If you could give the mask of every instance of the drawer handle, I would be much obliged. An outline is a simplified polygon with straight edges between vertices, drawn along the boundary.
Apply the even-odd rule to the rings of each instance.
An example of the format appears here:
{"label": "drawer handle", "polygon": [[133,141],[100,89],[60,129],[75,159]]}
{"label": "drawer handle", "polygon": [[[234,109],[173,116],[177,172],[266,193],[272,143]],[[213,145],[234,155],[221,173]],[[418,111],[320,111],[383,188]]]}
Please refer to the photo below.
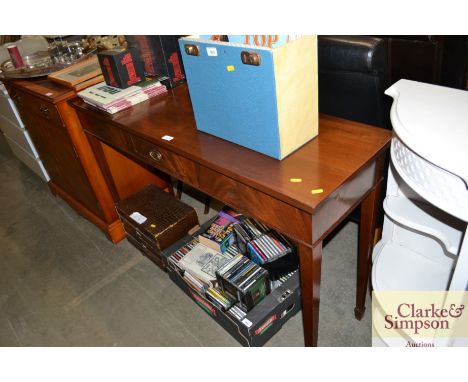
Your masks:
{"label": "drawer handle", "polygon": [[162,155],[158,150],[152,149],[154,150],[149,151],[149,155],[154,161],[159,162],[162,160]]}
{"label": "drawer handle", "polygon": [[46,115],[48,115],[49,109],[47,107],[43,106],[40,107],[40,112]]}

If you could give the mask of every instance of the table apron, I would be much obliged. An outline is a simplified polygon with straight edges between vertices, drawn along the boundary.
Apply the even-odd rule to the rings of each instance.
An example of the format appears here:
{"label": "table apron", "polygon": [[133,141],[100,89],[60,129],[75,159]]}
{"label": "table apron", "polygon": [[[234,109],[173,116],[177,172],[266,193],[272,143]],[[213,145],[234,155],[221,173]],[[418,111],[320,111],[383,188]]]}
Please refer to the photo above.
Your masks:
{"label": "table apron", "polygon": [[[161,147],[153,143],[144,141],[115,127],[106,126],[101,121],[93,120],[89,118],[84,125],[87,133],[124,152],[156,168],[228,205],[242,213],[255,218],[295,240],[302,242],[307,245],[311,245],[312,235],[312,227],[311,214],[265,193],[248,185],[242,183],[197,162]],[[147,155],[153,150],[157,150],[161,155],[161,159],[157,161]]]}
{"label": "table apron", "polygon": [[311,245],[312,233],[312,223],[311,214],[288,204],[259,190],[206,167],[198,165],[198,189],[244,214],[255,218],[295,240]]}
{"label": "table apron", "polygon": [[323,240],[342,220],[348,216],[357,205],[359,205],[364,198],[374,187],[379,182],[377,171],[377,157],[365,167],[358,172],[349,180],[336,190],[323,202],[316,209],[313,214],[313,223],[312,232],[314,245],[319,241]]}
{"label": "table apron", "polygon": [[[354,206],[358,205],[376,183],[376,158],[330,195],[312,214],[291,205],[268,194],[178,154],[116,128],[111,129],[100,121],[89,121],[85,126],[88,133],[121,150],[176,178],[245,214],[256,218],[293,239],[310,247],[320,241],[350,213]],[[148,155],[153,149],[162,154],[160,161],[156,161]]]}

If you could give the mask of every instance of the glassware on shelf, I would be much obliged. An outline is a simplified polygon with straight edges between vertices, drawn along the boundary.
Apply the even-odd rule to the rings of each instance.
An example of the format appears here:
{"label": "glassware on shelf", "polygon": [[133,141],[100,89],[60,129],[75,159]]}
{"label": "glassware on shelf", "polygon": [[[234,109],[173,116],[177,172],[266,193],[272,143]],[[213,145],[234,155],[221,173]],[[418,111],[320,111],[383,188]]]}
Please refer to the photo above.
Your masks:
{"label": "glassware on shelf", "polygon": [[60,40],[52,42],[49,46],[49,54],[52,60],[55,65],[67,65],[71,64],[75,62],[84,56],[83,50],[80,42],[69,42]]}

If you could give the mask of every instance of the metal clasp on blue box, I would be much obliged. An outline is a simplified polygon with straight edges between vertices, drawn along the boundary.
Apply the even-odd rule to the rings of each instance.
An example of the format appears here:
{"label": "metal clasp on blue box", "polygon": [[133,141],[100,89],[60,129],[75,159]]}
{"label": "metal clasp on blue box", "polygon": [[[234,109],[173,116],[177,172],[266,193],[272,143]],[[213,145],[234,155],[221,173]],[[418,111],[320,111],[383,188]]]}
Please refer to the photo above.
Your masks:
{"label": "metal clasp on blue box", "polygon": [[318,111],[317,40],[316,36],[304,36],[285,43],[277,47],[269,48],[229,42],[207,40],[194,36],[181,38],[179,41],[197,128],[202,131],[246,147],[280,160],[284,158],[318,135]]}

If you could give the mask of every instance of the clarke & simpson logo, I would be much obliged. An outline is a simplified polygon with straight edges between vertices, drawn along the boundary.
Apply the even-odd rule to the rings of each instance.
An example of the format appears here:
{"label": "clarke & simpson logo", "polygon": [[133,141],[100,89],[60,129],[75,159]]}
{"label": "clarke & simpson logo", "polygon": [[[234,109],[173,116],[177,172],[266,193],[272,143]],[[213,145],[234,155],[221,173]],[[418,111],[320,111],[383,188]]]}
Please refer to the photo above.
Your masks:
{"label": "clarke & simpson logo", "polygon": [[457,318],[461,316],[465,306],[463,305],[456,306],[455,304],[451,304],[449,308],[437,308],[434,303],[428,308],[417,308],[415,304],[402,303],[398,307],[395,315],[389,314],[384,317],[386,329],[403,329],[412,331],[415,334],[419,334],[423,328],[424,329],[445,330],[446,329],[450,330],[450,322],[448,318]]}
{"label": "clarke & simpson logo", "polygon": [[373,328],[373,346],[380,346],[461,346],[466,346],[468,342],[468,315],[465,308],[468,302],[467,293],[463,291],[447,292],[419,291],[415,292],[411,291],[383,291],[374,292],[372,314]]}

